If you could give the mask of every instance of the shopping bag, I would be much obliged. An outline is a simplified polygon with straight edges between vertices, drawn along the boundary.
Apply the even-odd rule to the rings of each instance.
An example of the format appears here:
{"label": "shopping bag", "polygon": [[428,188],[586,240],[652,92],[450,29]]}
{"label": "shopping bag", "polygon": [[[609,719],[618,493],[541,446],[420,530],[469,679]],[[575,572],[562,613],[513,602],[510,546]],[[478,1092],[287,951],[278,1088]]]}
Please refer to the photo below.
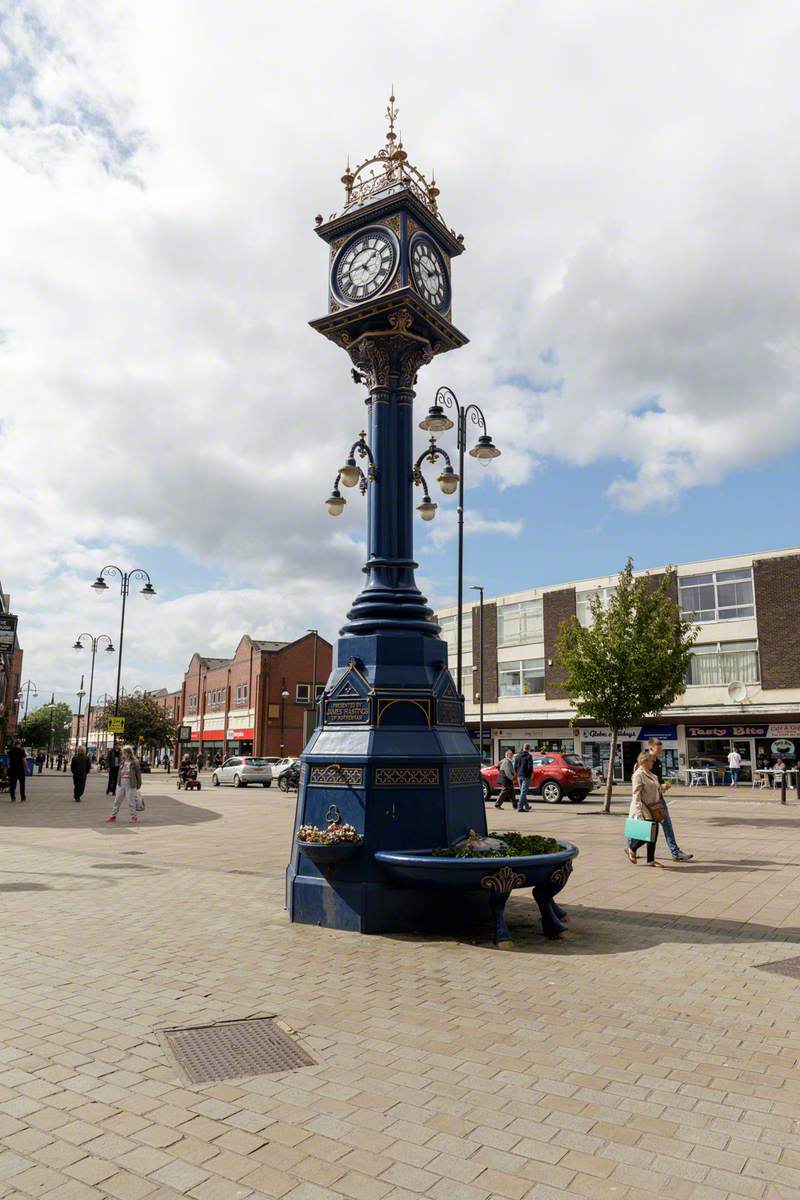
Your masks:
{"label": "shopping bag", "polygon": [[656,842],[658,826],[657,822],[631,818],[627,818],[625,824],[625,835],[627,838],[644,842]]}

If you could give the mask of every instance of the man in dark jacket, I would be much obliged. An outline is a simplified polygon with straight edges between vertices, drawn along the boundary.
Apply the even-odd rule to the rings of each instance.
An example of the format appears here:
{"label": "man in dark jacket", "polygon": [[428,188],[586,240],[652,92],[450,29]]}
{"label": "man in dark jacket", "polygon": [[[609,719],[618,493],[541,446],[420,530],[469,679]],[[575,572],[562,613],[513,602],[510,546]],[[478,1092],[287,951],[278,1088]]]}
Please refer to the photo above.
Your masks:
{"label": "man in dark jacket", "polygon": [[80,802],[85,789],[87,776],[91,768],[91,763],[84,747],[79,746],[71,761],[70,768],[73,776],[74,790],[74,798],[75,802]]}
{"label": "man in dark jacket", "polygon": [[8,752],[9,764],[9,780],[10,802],[15,802],[17,783],[19,783],[20,791],[20,802],[26,802],[26,767],[27,757],[20,739],[16,739]]}
{"label": "man in dark jacket", "polygon": [[118,780],[120,761],[120,754],[115,744],[109,750],[107,756],[108,780],[106,794],[115,795]]}
{"label": "man in dark jacket", "polygon": [[533,773],[533,759],[530,749],[530,745],[526,743],[514,759],[514,766],[519,782],[519,795],[517,807],[517,811],[530,811],[530,806],[527,801],[527,795]]}

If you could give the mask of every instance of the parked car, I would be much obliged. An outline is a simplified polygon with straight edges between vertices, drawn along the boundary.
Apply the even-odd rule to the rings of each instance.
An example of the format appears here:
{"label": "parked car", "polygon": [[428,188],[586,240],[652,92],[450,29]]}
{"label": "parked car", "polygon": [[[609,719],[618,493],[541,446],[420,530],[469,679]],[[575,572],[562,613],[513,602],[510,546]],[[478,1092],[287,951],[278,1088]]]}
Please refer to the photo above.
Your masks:
{"label": "parked car", "polygon": [[251,784],[260,784],[267,789],[272,783],[272,768],[267,758],[238,756],[229,758],[213,771],[212,782],[213,786],[230,785],[237,787],[246,787]]}
{"label": "parked car", "polygon": [[279,780],[282,775],[293,767],[297,763],[299,766],[299,759],[296,757],[285,757],[274,760],[270,760],[272,766],[273,778]]}
{"label": "parked car", "polygon": [[285,792],[296,790],[299,786],[301,764],[299,759],[290,761],[292,762],[282,770],[278,778],[278,785],[281,790]]}
{"label": "parked car", "polygon": [[[533,754],[534,769],[528,796],[539,796],[548,803],[559,803],[565,794],[572,802],[581,802],[592,790],[593,782],[590,770],[577,754],[549,751]],[[499,763],[481,769],[484,799],[488,803],[500,790]]]}

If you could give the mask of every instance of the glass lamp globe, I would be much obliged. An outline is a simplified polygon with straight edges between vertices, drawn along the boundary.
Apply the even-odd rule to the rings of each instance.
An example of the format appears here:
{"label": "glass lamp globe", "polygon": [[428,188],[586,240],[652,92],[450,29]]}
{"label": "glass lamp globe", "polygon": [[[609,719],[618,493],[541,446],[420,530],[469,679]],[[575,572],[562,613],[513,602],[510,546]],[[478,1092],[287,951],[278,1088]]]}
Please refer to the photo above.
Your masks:
{"label": "glass lamp globe", "polygon": [[492,459],[499,457],[501,452],[495,447],[489,434],[485,434],[480,436],[476,445],[469,452],[470,456],[474,457],[485,465]]}
{"label": "glass lamp globe", "polygon": [[360,472],[353,457],[349,457],[339,471],[341,483],[345,486],[349,487],[353,487],[359,482]]}
{"label": "glass lamp globe", "polygon": [[149,580],[141,590],[141,594],[144,596],[149,597],[156,595],[156,592]]}
{"label": "glass lamp globe", "polygon": [[447,495],[454,494],[458,487],[460,477],[450,466],[446,466],[439,476],[437,481],[439,484],[442,492]]}
{"label": "glass lamp globe", "polygon": [[427,416],[419,423],[419,427],[423,430],[433,432],[442,432],[453,428],[454,423],[445,413],[441,406],[435,404],[429,408]]}
{"label": "glass lamp globe", "polygon": [[430,496],[425,495],[421,504],[417,506],[417,510],[420,514],[421,518],[426,521],[430,521],[434,519],[437,508],[437,504],[431,501]]}
{"label": "glass lamp globe", "polygon": [[336,517],[341,514],[347,501],[341,495],[338,489],[334,488],[331,494],[325,502],[329,515]]}

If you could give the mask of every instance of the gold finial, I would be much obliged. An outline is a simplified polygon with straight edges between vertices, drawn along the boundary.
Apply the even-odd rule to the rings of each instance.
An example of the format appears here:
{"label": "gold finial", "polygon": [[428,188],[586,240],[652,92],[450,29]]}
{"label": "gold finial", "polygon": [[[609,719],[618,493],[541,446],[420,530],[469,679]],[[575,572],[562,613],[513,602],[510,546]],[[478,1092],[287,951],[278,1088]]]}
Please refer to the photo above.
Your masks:
{"label": "gold finial", "polygon": [[354,178],[353,174],[350,167],[349,155],[348,154],[346,168],[341,180],[345,187],[347,201],[350,200]]}
{"label": "gold finial", "polygon": [[400,111],[395,106],[394,87],[392,83],[392,87],[388,105],[386,111],[386,115],[388,123],[387,141],[390,149],[397,138],[394,129],[395,121]]}

